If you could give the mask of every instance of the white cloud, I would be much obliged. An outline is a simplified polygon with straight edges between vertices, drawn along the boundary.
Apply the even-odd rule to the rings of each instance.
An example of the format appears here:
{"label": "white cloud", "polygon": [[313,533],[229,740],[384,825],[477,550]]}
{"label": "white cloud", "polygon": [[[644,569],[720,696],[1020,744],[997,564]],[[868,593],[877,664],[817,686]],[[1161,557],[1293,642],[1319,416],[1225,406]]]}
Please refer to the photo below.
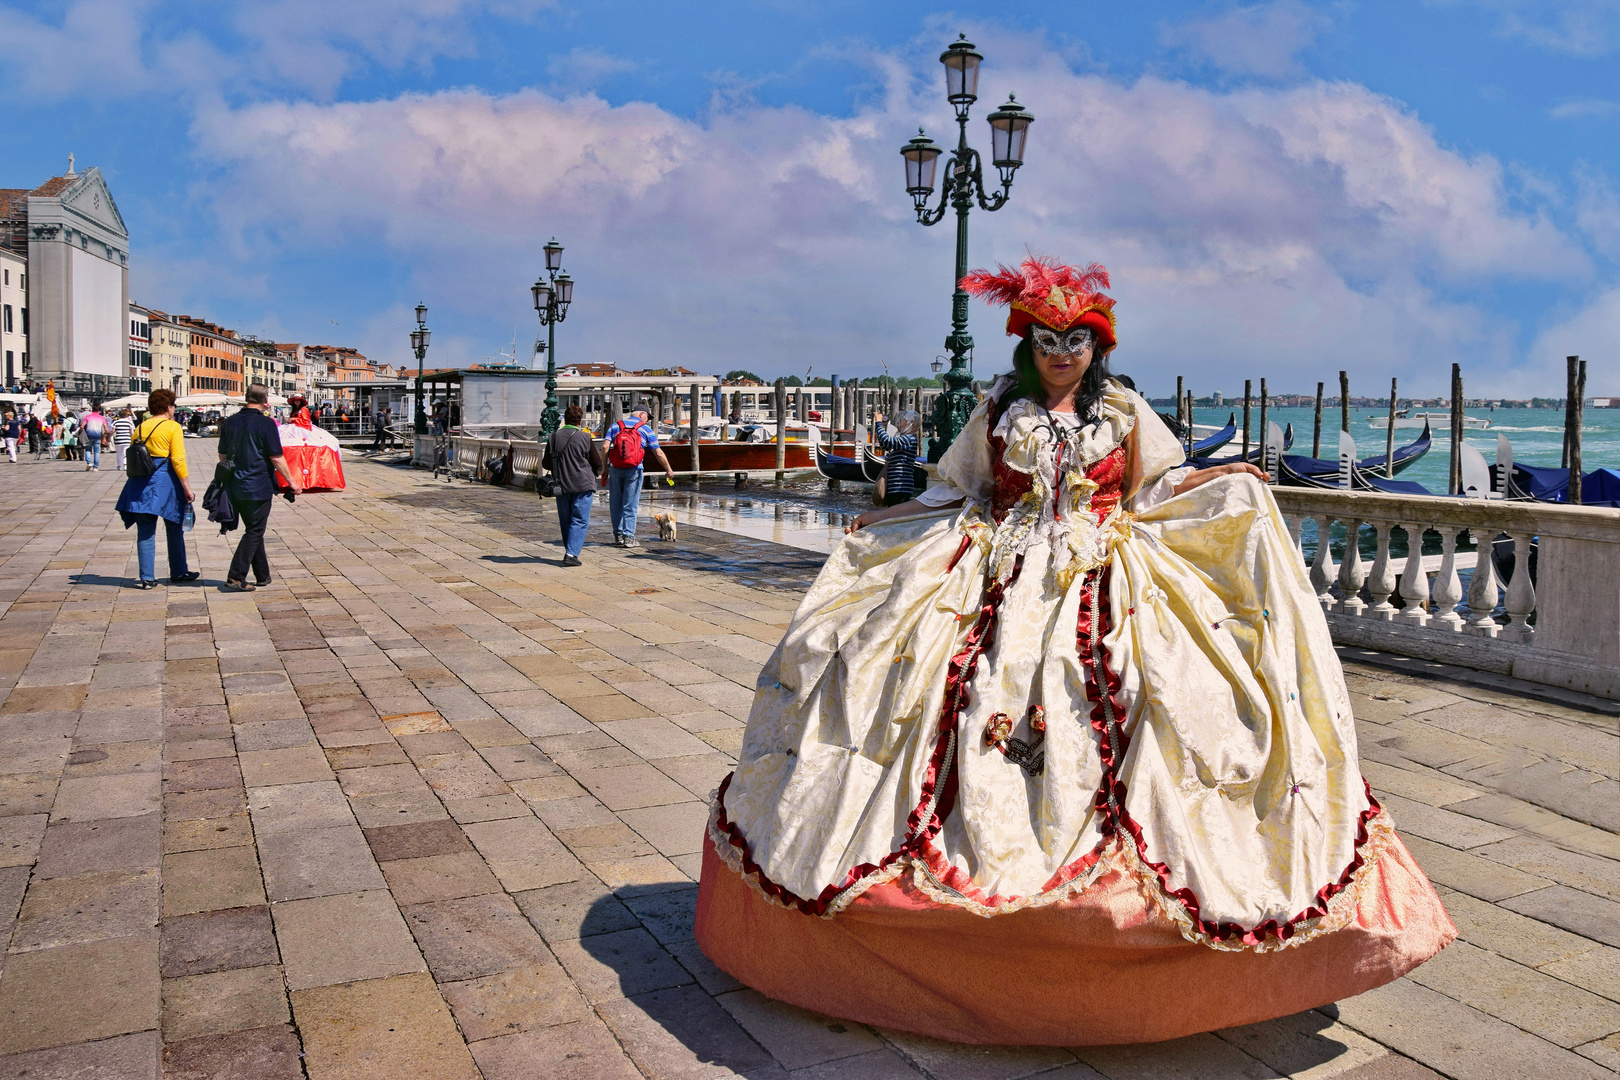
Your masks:
{"label": "white cloud", "polygon": [[1161,40],[1168,46],[1183,49],[1198,59],[1231,74],[1278,78],[1297,76],[1304,72],[1294,56],[1314,43],[1315,38],[1333,25],[1330,16],[1297,0],[1272,0],[1272,2],[1232,8],[1215,16],[1193,20],[1161,31]]}
{"label": "white cloud", "polygon": [[1529,351],[1529,361],[1513,385],[1521,395],[1562,396],[1565,383],[1565,358],[1571,354],[1589,358],[1588,395],[1620,395],[1620,367],[1610,359],[1620,352],[1620,288],[1606,288],[1598,292],[1577,312],[1540,333]]}
{"label": "white cloud", "polygon": [[1594,249],[1612,259],[1620,260],[1620,199],[1606,174],[1583,163],[1577,168],[1575,176],[1577,195],[1575,205],[1577,226],[1589,239]]}
{"label": "white cloud", "polygon": [[1598,99],[1588,99],[1560,104],[1549,111],[1550,118],[1557,119],[1600,118],[1620,113],[1620,103]]}
{"label": "white cloud", "polygon": [[[533,90],[501,96],[466,90],[340,104],[270,103],[203,113],[195,137],[221,171],[206,195],[229,234],[342,251],[386,249],[416,268],[414,285],[432,305],[486,318],[503,344],[523,311],[544,238],[559,235],[577,285],[575,308],[558,341],[565,355],[789,372],[876,373],[880,365],[920,374],[947,329],[951,231],[913,224],[896,150],[921,117],[942,129],[934,88],[914,100],[912,72],[895,66],[883,101],[844,119],[798,109],[737,105],[696,123],[642,102],[613,107],[592,95],[559,99]],[[1036,114],[1028,160],[1006,210],[972,215],[973,265],[1018,258],[1025,248],[1110,265],[1121,304],[1122,365],[1141,377],[1267,375],[1288,390],[1302,361],[1439,389],[1452,359],[1503,376],[1514,358],[1511,336],[1471,290],[1526,280],[1586,280],[1591,270],[1581,246],[1541,217],[1509,208],[1498,163],[1445,150],[1425,125],[1391,101],[1350,83],[1222,93],[1148,77],[1128,84],[1073,71],[1026,39],[1017,89]],[[998,370],[1005,352],[997,314],[975,307],[981,361]],[[385,355],[400,351],[392,339],[366,344]]]}

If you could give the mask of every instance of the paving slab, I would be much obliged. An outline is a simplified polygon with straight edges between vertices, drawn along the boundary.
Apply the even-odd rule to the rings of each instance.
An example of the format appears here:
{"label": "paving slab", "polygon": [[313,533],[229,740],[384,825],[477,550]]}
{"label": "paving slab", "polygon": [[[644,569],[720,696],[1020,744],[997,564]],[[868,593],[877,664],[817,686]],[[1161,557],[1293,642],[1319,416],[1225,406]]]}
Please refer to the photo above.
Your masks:
{"label": "paving slab", "polygon": [[473,1059],[431,977],[425,974],[407,975],[298,990],[292,996],[292,1006],[303,1041],[309,1080],[374,1080],[379,1077],[411,1077],[415,1080],[478,1080]]}
{"label": "paving slab", "polygon": [[423,971],[427,968],[391,896],[383,890],[283,902],[271,908],[289,989],[297,990]]}

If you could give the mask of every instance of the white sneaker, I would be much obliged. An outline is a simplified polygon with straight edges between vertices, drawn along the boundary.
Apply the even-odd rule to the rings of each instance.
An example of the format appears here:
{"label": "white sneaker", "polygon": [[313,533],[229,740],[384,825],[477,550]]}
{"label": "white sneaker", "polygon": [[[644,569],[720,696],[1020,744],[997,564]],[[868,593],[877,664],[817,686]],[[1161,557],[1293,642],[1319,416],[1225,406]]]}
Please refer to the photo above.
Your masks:
{"label": "white sneaker", "polygon": [[94,467],[88,464],[86,466],[86,470],[84,471],[92,471],[93,468]]}

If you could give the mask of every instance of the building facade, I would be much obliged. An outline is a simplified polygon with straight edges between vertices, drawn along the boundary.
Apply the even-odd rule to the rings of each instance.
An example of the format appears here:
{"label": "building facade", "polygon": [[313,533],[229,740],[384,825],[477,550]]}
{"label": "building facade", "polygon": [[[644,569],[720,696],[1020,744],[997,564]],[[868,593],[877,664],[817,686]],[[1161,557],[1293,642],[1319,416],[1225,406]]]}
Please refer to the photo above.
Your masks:
{"label": "building facade", "polygon": [[26,376],[29,366],[27,286],[27,257],[0,246],[0,376],[7,387],[18,386]]}
{"label": "building facade", "polygon": [[129,336],[128,351],[129,392],[148,392],[154,388],[153,373],[151,311],[135,304],[130,304],[128,310]]}
{"label": "building facade", "polygon": [[70,171],[30,190],[0,190],[0,245],[26,259],[29,356],[28,373],[36,380],[52,379],[64,393],[90,396],[128,393],[128,286],[129,234],[98,168],[76,173],[70,159]]}
{"label": "building facade", "polygon": [[153,388],[166,388],[175,393],[177,397],[190,393],[190,375],[191,359],[189,345],[191,329],[179,323],[175,318],[155,309],[150,309],[149,323],[151,328],[152,381]]}
{"label": "building facade", "polygon": [[189,392],[193,394],[211,392],[240,396],[244,392],[243,371],[244,349],[235,332],[203,320],[180,314],[174,320],[187,330],[190,356]]}
{"label": "building facade", "polygon": [[286,397],[296,392],[298,370],[296,362],[287,359],[278,344],[254,340],[246,342],[244,356],[246,384],[262,383],[273,394]]}

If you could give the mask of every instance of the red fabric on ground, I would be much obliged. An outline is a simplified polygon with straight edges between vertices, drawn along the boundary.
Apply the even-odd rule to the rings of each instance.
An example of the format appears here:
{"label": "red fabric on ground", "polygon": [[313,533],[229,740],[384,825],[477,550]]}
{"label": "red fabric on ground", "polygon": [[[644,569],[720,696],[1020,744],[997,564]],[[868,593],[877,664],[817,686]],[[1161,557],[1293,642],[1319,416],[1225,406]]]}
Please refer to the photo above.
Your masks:
{"label": "red fabric on ground", "polygon": [[[295,474],[300,475],[306,490],[343,490],[346,485],[338,452],[326,447],[304,446],[284,446],[283,452],[289,467]],[[276,479],[278,488],[285,488],[289,486],[278,473]]]}
{"label": "red fabric on ground", "polygon": [[968,1044],[1089,1045],[1159,1041],[1289,1014],[1346,998],[1396,979],[1439,951],[1457,935],[1432,887],[1399,839],[1364,874],[1368,875],[1355,920],[1344,929],[1277,952],[1225,952],[1189,942],[1149,902],[1141,884],[1116,867],[1108,870],[1078,898],[989,918],[934,902],[908,884],[910,874],[871,889],[831,920],[772,905],[720,860],[706,835],[695,930],[701,949],[722,969],[769,997],[834,1016]]}

